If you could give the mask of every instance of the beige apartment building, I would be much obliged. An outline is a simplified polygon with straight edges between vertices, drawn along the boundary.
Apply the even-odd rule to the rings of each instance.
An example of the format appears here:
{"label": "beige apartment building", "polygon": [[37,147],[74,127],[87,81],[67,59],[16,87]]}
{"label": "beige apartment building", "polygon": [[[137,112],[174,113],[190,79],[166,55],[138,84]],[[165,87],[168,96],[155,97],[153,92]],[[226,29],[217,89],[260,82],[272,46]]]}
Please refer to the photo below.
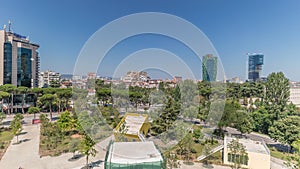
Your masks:
{"label": "beige apartment building", "polygon": [[290,94],[289,101],[296,105],[296,107],[300,107],[300,86],[290,86]]}
{"label": "beige apartment building", "polygon": [[[240,140],[239,138],[239,143],[243,144],[245,147],[246,151],[248,154],[248,159],[243,159],[242,157],[241,163],[243,164],[240,166],[246,168],[251,169],[270,169],[271,161],[270,152],[268,148],[264,142],[256,141],[255,141],[248,139],[241,138]],[[234,138],[232,137],[225,136],[224,141],[223,161],[223,163],[227,165],[231,165],[233,164],[231,159],[232,155],[229,150],[227,146]]]}

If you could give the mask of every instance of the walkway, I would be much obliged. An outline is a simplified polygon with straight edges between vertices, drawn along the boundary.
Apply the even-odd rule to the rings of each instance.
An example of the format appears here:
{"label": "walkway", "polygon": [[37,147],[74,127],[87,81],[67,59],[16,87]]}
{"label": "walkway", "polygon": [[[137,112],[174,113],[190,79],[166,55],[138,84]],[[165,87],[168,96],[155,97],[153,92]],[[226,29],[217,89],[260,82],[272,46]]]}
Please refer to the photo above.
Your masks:
{"label": "walkway", "polygon": [[[49,156],[40,158],[39,153],[39,129],[40,129],[39,125],[23,125],[23,134],[19,136],[19,140],[23,141],[19,144],[12,144],[16,142],[16,136],[12,141],[5,154],[0,162],[0,169],[17,169],[21,166],[25,169],[64,169],[81,168],[85,163],[85,158],[83,157],[75,161],[69,162],[68,159],[72,157],[73,153],[67,153],[57,157],[51,157]],[[96,148],[98,151],[96,157],[90,157],[90,161],[100,163],[99,167],[94,167],[94,169],[98,169],[103,168],[103,164],[100,160],[105,158],[105,151],[101,148],[106,145],[102,142],[103,146],[97,146],[101,144],[97,144]],[[106,143],[109,141],[105,141]]]}

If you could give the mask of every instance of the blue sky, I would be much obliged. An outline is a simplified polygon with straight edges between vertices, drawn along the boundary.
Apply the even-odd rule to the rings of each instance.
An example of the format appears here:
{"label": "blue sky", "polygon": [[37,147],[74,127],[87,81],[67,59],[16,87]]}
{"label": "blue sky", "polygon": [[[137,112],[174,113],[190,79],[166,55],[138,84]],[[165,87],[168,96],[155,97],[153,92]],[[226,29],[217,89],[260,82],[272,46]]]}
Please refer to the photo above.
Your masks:
{"label": "blue sky", "polygon": [[[246,53],[258,52],[265,54],[265,64],[263,68],[263,75],[267,75],[272,72],[283,71],[290,80],[300,81],[300,44],[300,1],[296,0],[264,0],[193,0],[188,1],[166,0],[153,0],[149,1],[139,0],[105,1],[93,0],[74,0],[70,1],[64,0],[41,1],[37,0],[19,1],[12,0],[1,2],[0,11],[0,25],[7,24],[8,19],[12,20],[14,32],[31,37],[31,41],[40,44],[41,70],[49,69],[63,73],[72,73],[75,63],[80,51],[85,43],[99,28],[112,21],[123,16],[139,12],[160,12],[172,14],[187,20],[203,31],[213,44],[221,59],[227,77],[233,77],[238,76],[244,79],[246,72]],[[111,50],[105,59],[105,66],[99,69],[99,73],[103,75],[110,75],[123,57],[133,52],[146,48],[160,48],[171,51],[184,59],[188,55],[192,55],[191,51],[173,39],[151,35],[144,35],[127,39]],[[193,71],[200,70],[201,65],[195,63],[190,57],[187,61]],[[200,77],[201,71],[197,72]]]}

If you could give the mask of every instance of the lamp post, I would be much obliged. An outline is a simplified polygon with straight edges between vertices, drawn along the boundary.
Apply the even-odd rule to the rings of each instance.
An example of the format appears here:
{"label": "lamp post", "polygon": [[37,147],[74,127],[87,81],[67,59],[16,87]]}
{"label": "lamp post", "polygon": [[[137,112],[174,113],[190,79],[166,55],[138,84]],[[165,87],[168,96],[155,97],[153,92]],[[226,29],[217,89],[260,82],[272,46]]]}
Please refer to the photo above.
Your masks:
{"label": "lamp post", "polygon": [[33,69],[32,68],[33,68],[33,64],[35,60],[34,58],[29,59],[31,60],[31,69],[32,69],[31,74],[31,88],[33,88],[33,77],[32,73]]}

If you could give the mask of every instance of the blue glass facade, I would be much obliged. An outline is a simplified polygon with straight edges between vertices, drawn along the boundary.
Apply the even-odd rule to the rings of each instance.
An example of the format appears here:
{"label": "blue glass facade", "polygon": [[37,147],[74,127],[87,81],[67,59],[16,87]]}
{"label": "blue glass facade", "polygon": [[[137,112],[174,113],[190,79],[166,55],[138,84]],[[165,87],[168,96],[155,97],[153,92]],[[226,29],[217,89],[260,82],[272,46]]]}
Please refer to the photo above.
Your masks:
{"label": "blue glass facade", "polygon": [[18,48],[17,65],[17,86],[22,86],[31,87],[32,71],[32,60],[31,62],[32,55],[32,51],[31,49],[23,48]]}
{"label": "blue glass facade", "polygon": [[210,81],[208,82],[216,81],[217,73],[217,57],[214,56],[210,54],[203,56],[203,60],[202,61],[203,63],[202,67],[202,71],[203,81]]}
{"label": "blue glass facade", "polygon": [[249,57],[248,64],[248,79],[251,81],[256,81],[260,79],[262,68],[264,55],[260,54],[252,54],[247,56]]}
{"label": "blue glass facade", "polygon": [[3,84],[11,84],[12,82],[12,44],[10,43],[4,43],[4,61],[3,65],[4,67],[3,78],[4,76],[3,80]]}

